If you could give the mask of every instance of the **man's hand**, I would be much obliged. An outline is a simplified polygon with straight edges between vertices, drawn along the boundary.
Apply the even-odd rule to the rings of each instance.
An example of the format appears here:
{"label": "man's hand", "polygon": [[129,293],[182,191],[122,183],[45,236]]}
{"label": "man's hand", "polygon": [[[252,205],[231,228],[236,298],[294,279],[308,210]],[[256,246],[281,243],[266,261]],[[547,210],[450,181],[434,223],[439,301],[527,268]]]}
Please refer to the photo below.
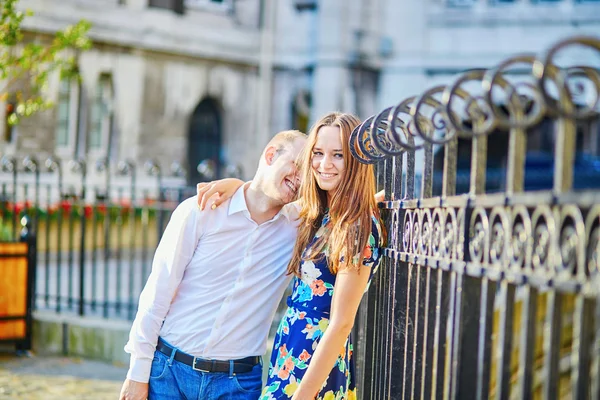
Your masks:
{"label": "man's hand", "polygon": [[126,379],[122,387],[120,395],[119,400],[146,400],[148,396],[148,383],[143,383],[135,381],[128,379]]}

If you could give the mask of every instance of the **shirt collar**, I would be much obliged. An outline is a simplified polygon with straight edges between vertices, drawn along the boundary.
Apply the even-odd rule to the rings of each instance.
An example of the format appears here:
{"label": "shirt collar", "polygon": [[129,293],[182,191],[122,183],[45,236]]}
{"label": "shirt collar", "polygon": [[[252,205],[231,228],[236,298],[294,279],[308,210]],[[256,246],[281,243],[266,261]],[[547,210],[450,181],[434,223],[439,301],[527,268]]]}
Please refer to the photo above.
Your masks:
{"label": "shirt collar", "polygon": [[247,205],[245,198],[245,189],[249,182],[242,185],[234,194],[229,205],[228,216],[236,213],[245,211],[249,213]]}
{"label": "shirt collar", "polygon": [[[250,219],[250,214],[247,205],[245,197],[245,188],[252,182],[248,182],[243,185],[236,191],[232,197],[230,202],[228,212],[228,216],[240,212],[244,212]],[[272,221],[277,220],[281,215],[285,216],[289,220],[293,219],[289,209],[289,208],[294,206],[289,204],[283,207],[271,220]]]}

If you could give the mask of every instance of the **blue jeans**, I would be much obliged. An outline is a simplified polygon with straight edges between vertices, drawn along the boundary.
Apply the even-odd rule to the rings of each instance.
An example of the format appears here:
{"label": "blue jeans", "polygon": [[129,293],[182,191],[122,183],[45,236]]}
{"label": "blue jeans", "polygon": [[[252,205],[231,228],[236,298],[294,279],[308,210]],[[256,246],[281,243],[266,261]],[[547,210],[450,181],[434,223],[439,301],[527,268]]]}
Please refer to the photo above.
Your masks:
{"label": "blue jeans", "polygon": [[237,373],[233,374],[216,372],[208,373],[193,370],[191,366],[179,362],[156,350],[152,364],[149,381],[149,391],[148,400],[172,400],[176,399],[197,400],[258,400],[262,387],[262,363],[257,364],[249,373]]}

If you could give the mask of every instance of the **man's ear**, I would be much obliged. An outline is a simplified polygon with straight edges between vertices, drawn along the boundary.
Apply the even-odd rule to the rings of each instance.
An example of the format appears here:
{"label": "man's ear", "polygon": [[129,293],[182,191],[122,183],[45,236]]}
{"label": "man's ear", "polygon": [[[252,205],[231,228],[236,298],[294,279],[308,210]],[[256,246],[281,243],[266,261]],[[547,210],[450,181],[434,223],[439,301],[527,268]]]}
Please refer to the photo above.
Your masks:
{"label": "man's ear", "polygon": [[264,155],[267,165],[272,165],[272,164],[276,158],[277,154],[277,150],[275,146],[269,146],[265,151]]}

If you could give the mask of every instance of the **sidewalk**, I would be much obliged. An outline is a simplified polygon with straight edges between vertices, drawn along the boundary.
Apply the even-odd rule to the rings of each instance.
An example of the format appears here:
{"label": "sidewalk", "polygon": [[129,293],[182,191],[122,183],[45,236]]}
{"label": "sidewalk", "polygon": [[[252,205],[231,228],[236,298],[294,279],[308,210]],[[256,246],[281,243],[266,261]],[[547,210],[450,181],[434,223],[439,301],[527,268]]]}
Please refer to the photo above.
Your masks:
{"label": "sidewalk", "polygon": [[85,399],[102,400],[107,399],[116,400],[127,371],[127,367],[70,357],[50,357],[42,356],[20,357],[4,349],[0,349],[0,399],[25,399],[29,400],[44,399],[76,400]]}

